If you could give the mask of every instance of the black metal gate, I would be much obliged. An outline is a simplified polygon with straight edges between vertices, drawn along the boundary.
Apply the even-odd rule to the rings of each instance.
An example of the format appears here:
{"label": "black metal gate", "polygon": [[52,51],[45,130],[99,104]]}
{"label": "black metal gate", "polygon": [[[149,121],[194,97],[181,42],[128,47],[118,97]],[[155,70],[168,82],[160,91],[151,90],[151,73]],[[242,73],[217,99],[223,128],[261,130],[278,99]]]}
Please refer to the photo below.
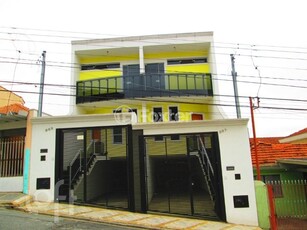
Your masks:
{"label": "black metal gate", "polygon": [[221,183],[219,183],[221,179],[218,147],[216,145],[215,134],[208,134],[149,136],[145,137],[145,167],[147,211],[204,217],[212,219],[224,219],[224,204]]}
{"label": "black metal gate", "polygon": [[117,126],[115,127],[108,127],[58,130],[58,142],[57,161],[58,165],[57,170],[57,182],[63,181],[63,185],[60,186],[59,197],[66,197],[65,202],[78,203],[117,208],[133,210],[133,204],[129,201],[132,199],[129,191],[129,187],[132,183],[130,173],[130,164],[128,159],[130,142],[128,133],[131,127],[123,126]]}

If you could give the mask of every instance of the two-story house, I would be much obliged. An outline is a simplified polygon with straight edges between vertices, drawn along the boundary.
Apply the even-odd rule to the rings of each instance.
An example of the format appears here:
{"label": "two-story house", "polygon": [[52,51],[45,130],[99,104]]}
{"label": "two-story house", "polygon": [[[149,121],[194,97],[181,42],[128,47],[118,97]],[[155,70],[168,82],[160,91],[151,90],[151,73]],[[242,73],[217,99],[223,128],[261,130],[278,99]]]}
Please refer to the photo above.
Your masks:
{"label": "two-story house", "polygon": [[71,116],[45,117],[32,119],[32,142],[29,192],[39,200],[66,201],[141,212],[156,212],[219,219],[229,222],[257,225],[257,216],[252,167],[247,128],[248,119],[227,119],[218,106],[218,83],[214,77],[216,73],[212,32],[156,35],[72,41],[72,64],[71,84],[76,86],[72,92],[71,105]]}

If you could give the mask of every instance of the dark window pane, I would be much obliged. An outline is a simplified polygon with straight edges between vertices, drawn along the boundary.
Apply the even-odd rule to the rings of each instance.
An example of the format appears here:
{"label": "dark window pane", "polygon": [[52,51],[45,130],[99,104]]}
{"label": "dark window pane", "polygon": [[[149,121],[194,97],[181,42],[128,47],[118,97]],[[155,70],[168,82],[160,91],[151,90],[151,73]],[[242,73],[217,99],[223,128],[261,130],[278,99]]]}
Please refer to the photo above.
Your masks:
{"label": "dark window pane", "polygon": [[171,136],[171,140],[180,140],[180,136],[176,134],[172,135]]}
{"label": "dark window pane", "polygon": [[167,60],[167,64],[170,65],[179,65],[186,64],[201,63],[207,63],[207,58],[196,58],[192,59],[173,59]]}
{"label": "dark window pane", "polygon": [[162,108],[160,107],[158,108],[154,108],[153,111],[153,121],[156,122],[161,122],[163,121]]}
{"label": "dark window pane", "polygon": [[111,63],[107,64],[97,64],[85,65],[81,65],[81,70],[96,70],[107,69],[111,69],[120,68],[120,63]]}
{"label": "dark window pane", "polygon": [[113,130],[113,143],[116,144],[122,144],[122,128],[120,127],[114,127]]}
{"label": "dark window pane", "polygon": [[154,137],[155,141],[163,141],[163,136],[159,135],[160,136],[156,136]]}
{"label": "dark window pane", "polygon": [[178,113],[178,107],[176,106],[174,107],[169,107],[169,121],[177,121],[179,120]]}

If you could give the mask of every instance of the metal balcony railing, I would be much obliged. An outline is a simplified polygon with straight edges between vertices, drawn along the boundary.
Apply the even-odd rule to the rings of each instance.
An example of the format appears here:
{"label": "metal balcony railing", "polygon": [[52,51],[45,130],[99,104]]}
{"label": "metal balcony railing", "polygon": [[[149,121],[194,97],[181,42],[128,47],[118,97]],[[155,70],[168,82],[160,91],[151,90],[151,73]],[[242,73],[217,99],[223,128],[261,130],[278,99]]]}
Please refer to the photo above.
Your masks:
{"label": "metal balcony railing", "polygon": [[130,98],[155,97],[186,96],[213,96],[212,83],[211,74],[140,74],[142,75],[127,76],[107,77],[77,82],[77,89],[76,102],[77,104],[97,101],[101,101],[117,99]]}

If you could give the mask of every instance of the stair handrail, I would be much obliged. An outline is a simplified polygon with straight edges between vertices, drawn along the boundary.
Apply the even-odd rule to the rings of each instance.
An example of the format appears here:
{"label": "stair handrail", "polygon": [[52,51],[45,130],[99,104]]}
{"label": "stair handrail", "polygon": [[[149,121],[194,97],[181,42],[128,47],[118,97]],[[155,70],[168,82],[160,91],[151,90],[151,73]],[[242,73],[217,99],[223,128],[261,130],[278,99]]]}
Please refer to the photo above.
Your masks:
{"label": "stair handrail", "polygon": [[94,148],[92,153],[90,153],[90,158],[88,159],[86,164],[88,168],[89,165],[92,161],[95,156],[95,143],[99,141],[95,139],[92,139],[90,143],[87,148],[87,152],[85,153],[89,153],[90,150],[93,145]]}
{"label": "stair handrail", "polygon": [[198,138],[199,142],[201,145],[202,158],[203,164],[205,163],[203,157],[204,156],[205,156],[209,167],[211,171],[212,175],[214,175],[214,171],[210,160],[208,155],[204,144],[200,136]]}
{"label": "stair handrail", "polygon": [[[77,175],[80,170],[81,172],[82,165],[82,161],[81,156],[83,149],[79,149],[77,153],[75,155],[71,162],[69,164],[69,191],[71,188],[72,182],[75,178]],[[78,156],[80,156],[79,159],[79,166],[74,175],[72,177],[72,167],[76,160],[77,160]]]}
{"label": "stair handrail", "polygon": [[[198,136],[198,149],[199,149],[198,153],[200,156],[199,155],[199,160],[202,165],[202,169],[205,177],[205,179],[208,189],[209,194],[212,201],[214,202],[215,198],[214,185],[212,182],[212,178],[210,178],[214,176],[214,171],[210,160],[204,144],[201,138],[201,136]],[[206,157],[206,161],[208,162],[205,162],[204,156]],[[205,169],[204,167],[206,167],[206,170]],[[210,173],[211,170],[211,175]],[[206,171],[207,170],[207,173]]]}

